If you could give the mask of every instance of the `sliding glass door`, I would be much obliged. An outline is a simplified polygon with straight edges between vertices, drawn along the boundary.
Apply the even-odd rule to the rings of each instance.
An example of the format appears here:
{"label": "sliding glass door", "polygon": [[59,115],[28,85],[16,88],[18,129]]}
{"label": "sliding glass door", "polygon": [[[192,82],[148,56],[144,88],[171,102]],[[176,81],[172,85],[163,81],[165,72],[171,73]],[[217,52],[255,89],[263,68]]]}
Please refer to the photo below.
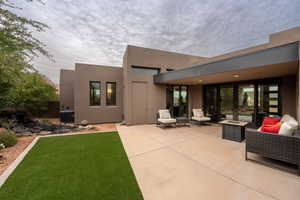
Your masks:
{"label": "sliding glass door", "polygon": [[209,116],[212,120],[213,121],[217,121],[219,116],[218,107],[218,101],[217,97],[218,95],[218,91],[219,91],[217,87],[213,85],[204,87],[204,100],[205,102],[204,111],[206,114],[206,116]]}
{"label": "sliding glass door", "polygon": [[234,89],[233,85],[221,85],[220,88],[220,119],[223,120],[227,119],[228,120],[233,120],[234,118]]}
{"label": "sliding glass door", "polygon": [[258,87],[258,91],[257,116],[257,124],[260,125],[263,118],[268,115],[281,115],[280,97],[279,92],[279,86],[278,84],[270,83],[266,83],[264,84],[259,84]]}
{"label": "sliding glass door", "polygon": [[237,120],[241,121],[252,122],[254,121],[254,106],[255,108],[254,102],[255,104],[254,92],[255,88],[254,84],[239,84],[238,87],[238,111],[237,115],[238,115]]}
{"label": "sliding glass door", "polygon": [[228,120],[233,120],[244,121],[248,122],[253,125],[260,125],[261,122],[264,116],[271,115],[281,115],[280,96],[279,90],[280,82],[278,79],[272,79],[270,80],[258,80],[243,82],[236,82],[229,84],[222,84],[210,85],[204,86],[204,108],[206,115],[212,117],[213,121]]}
{"label": "sliding glass door", "polygon": [[188,86],[185,86],[171,85],[167,87],[167,96],[166,101],[167,99],[167,107],[173,115],[175,117],[188,117]]}

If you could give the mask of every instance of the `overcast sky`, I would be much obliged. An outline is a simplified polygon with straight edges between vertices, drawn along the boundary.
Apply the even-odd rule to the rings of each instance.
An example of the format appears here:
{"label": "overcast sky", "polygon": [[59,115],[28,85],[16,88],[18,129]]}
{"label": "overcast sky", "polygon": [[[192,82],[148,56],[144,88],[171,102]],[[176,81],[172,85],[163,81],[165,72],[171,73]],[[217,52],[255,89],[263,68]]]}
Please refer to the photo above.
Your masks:
{"label": "overcast sky", "polygon": [[34,62],[36,68],[56,83],[58,83],[60,69],[74,69],[74,63],[76,62],[105,65],[121,66],[123,54],[127,44],[159,49],[201,56],[210,57],[236,50],[267,42],[269,34],[300,25],[300,0],[168,0],[45,0],[45,5],[34,3],[29,3],[25,0],[13,0],[17,6],[24,8],[17,13],[46,23],[52,28],[46,32],[37,35],[47,46],[48,51],[54,56],[55,64],[44,57],[37,58]]}

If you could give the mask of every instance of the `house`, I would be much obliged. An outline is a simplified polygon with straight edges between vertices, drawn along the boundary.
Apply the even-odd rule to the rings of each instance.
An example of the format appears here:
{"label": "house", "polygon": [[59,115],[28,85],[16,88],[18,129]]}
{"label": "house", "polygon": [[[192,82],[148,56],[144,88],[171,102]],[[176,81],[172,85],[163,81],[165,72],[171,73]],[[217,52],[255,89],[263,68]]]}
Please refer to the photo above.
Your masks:
{"label": "house", "polygon": [[282,115],[287,113],[300,120],[300,101],[298,97],[299,83],[299,53],[300,27],[290,29],[270,35],[268,43],[210,58],[182,54],[128,45],[123,58],[123,67],[104,66],[75,63],[75,70],[61,70],[60,79],[60,95],[61,109],[70,109],[75,111],[75,124],[87,119],[88,123],[123,122],[129,125],[155,123],[155,115],[158,109],[168,108],[175,117],[184,116],[189,116],[192,108],[202,107],[207,115],[211,117],[214,122],[223,119],[230,119],[250,122],[257,126],[265,115]]}

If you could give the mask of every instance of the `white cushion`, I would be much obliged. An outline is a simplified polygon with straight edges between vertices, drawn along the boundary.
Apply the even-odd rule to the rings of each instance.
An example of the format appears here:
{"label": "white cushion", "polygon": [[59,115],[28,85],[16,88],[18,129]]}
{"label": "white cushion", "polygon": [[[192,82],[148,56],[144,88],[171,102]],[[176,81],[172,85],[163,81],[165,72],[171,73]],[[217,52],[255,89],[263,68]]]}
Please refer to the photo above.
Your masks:
{"label": "white cushion", "polygon": [[159,118],[162,119],[170,119],[171,117],[169,110],[165,109],[161,110],[159,110]]}
{"label": "white cushion", "polygon": [[279,135],[281,135],[292,136],[294,131],[294,129],[288,122],[284,122],[281,126],[279,131]]}
{"label": "white cushion", "polygon": [[259,132],[261,132],[262,126],[261,126],[256,130]]}
{"label": "white cushion", "polygon": [[293,117],[287,114],[286,114],[282,117],[281,122],[284,123],[288,123],[292,128],[294,132],[298,127],[299,124],[298,123]]}
{"label": "white cushion", "polygon": [[194,117],[193,115],[192,119],[196,121],[209,121],[212,120],[208,117]]}
{"label": "white cushion", "polygon": [[204,117],[204,113],[203,113],[202,109],[193,109],[193,115],[194,117],[198,117],[199,118]]}
{"label": "white cushion", "polygon": [[167,119],[163,119],[159,118],[158,121],[165,124],[176,123],[176,119],[172,118]]}

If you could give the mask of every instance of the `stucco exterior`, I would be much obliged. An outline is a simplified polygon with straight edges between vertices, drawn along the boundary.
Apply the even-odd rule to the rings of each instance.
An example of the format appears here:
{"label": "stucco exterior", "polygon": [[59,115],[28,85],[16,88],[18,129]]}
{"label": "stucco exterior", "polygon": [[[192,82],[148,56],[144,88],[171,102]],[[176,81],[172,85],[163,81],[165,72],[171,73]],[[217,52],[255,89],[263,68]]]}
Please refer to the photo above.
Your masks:
{"label": "stucco exterior", "polygon": [[[281,78],[282,114],[288,113],[296,117],[300,120],[300,101],[298,97],[299,85],[299,60],[271,65],[249,70],[235,70],[211,76],[203,77],[204,83],[200,83],[198,78],[180,80],[159,84],[154,83],[152,74],[140,72],[134,72],[131,66],[137,66],[147,68],[159,68],[162,73],[167,71],[167,69],[177,70],[186,68],[198,64],[226,59],[237,56],[296,41],[300,41],[300,27],[295,28],[270,35],[268,43],[232,52],[222,55],[208,58],[171,52],[128,45],[124,54],[122,67],[116,67],[82,64],[75,64],[75,70],[62,70],[60,77],[60,89],[61,93],[60,97],[61,105],[67,106],[75,111],[75,122],[79,123],[83,120],[88,120],[89,123],[123,122],[129,125],[155,123],[155,113],[160,109],[166,108],[166,90],[167,84],[185,85],[189,86],[188,106],[190,113],[192,108],[196,108],[203,107],[203,86],[206,80],[208,84],[248,80],[261,79],[271,77]],[[101,81],[101,106],[89,106],[89,81]],[[105,89],[105,82],[117,82],[117,106],[106,106]],[[233,74],[241,74],[241,78],[235,79],[231,78]]]}
{"label": "stucco exterior", "polygon": [[[95,65],[83,64],[75,63],[75,79],[74,90],[76,91],[74,94],[74,98],[75,123],[79,123],[83,120],[86,120],[90,123],[120,122],[122,121],[123,111],[123,94],[122,85],[123,81],[122,72],[122,68],[118,67],[105,66]],[[89,91],[90,93],[89,84],[90,81],[101,81],[101,106],[90,106]],[[106,106],[106,82],[116,82],[116,106]]]}
{"label": "stucco exterior", "polygon": [[[134,72],[132,70],[132,66],[160,68],[161,72],[166,72],[167,69],[172,69],[177,70],[201,62],[207,58],[188,55],[145,48],[133,46],[128,46],[125,53],[123,66],[124,86],[124,107],[126,108],[124,114],[124,120],[128,125],[154,123],[155,121],[155,115],[158,110],[166,107],[166,86],[154,84],[153,79],[153,75],[144,73]],[[143,85],[144,94],[147,97],[136,101],[136,98],[140,93],[140,88],[137,84]],[[137,104],[146,105],[141,109],[136,109]],[[142,113],[145,117],[141,119],[136,116],[141,116]],[[135,90],[136,87],[139,90]]]}
{"label": "stucco exterior", "polygon": [[63,70],[65,69],[61,70],[60,74],[59,91],[60,89],[59,97],[60,105],[60,109],[63,110],[67,109],[74,110],[74,85],[75,71],[73,70]]}

